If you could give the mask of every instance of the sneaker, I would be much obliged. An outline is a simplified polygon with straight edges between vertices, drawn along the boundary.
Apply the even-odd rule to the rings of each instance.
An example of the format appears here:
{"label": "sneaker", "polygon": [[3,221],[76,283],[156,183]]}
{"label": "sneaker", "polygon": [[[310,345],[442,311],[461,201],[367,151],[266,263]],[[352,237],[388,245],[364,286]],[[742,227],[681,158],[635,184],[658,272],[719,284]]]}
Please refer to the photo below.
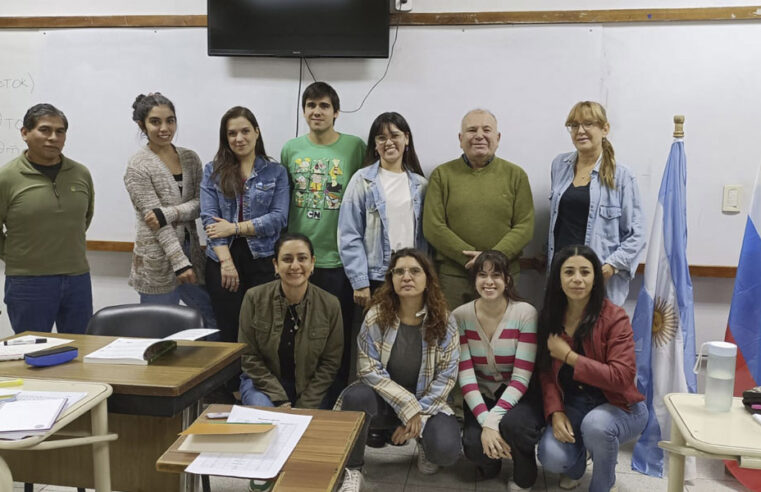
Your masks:
{"label": "sneaker", "polygon": [[439,470],[439,466],[429,461],[426,457],[422,444],[418,441],[418,450],[417,467],[420,473],[426,475],[430,475],[434,474]]}
{"label": "sneaker", "polygon": [[580,480],[573,479],[562,474],[558,485],[560,489],[567,490],[571,490],[579,486]]}
{"label": "sneaker", "polygon": [[352,469],[346,468],[345,471],[343,481],[337,492],[360,492],[364,485],[364,478],[362,473],[360,469]]}
{"label": "sneaker", "polygon": [[268,492],[272,490],[274,483],[274,479],[266,480],[252,479],[249,483],[248,492]]}
{"label": "sneaker", "polygon": [[531,491],[531,487],[525,488],[519,487],[514,481],[510,480],[509,480],[507,488],[508,492],[516,492],[527,491]]}

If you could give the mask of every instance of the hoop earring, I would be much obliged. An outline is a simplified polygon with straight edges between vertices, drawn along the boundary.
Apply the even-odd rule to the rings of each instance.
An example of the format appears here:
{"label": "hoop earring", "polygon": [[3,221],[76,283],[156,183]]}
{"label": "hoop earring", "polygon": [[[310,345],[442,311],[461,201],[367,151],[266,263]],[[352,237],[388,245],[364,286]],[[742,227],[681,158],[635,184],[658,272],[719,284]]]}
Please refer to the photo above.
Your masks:
{"label": "hoop earring", "polygon": [[280,274],[277,272],[274,273],[274,278],[277,279],[279,279],[280,278]]}

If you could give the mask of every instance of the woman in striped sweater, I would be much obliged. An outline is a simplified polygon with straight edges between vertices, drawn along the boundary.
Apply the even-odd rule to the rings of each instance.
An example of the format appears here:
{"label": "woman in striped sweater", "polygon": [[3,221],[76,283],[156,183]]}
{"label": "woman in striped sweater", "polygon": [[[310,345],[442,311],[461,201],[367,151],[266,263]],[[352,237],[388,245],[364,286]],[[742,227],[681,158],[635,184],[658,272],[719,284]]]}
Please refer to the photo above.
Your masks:
{"label": "woman in striped sweater", "polygon": [[474,285],[480,298],[457,308],[453,313],[460,333],[460,350],[459,381],[466,404],[463,437],[463,446],[466,457],[476,464],[481,478],[490,479],[500,472],[502,458],[513,458],[515,474],[509,484],[509,490],[530,490],[537,476],[534,448],[544,424],[541,418],[541,400],[537,384],[530,385],[536,352],[536,327],[537,313],[534,307],[518,298],[509,271],[509,261],[502,252],[492,250],[481,253],[473,265]]}

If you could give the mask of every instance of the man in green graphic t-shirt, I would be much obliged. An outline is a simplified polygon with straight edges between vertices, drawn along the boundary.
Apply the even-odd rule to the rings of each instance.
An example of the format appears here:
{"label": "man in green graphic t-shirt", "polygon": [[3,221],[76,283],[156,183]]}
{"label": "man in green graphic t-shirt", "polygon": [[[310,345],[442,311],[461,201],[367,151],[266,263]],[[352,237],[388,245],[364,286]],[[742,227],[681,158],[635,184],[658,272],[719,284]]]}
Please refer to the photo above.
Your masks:
{"label": "man in green graphic t-shirt", "polygon": [[289,231],[305,234],[313,242],[316,260],[312,283],[336,296],[341,304],[344,332],[344,355],[337,379],[336,391],[347,385],[351,348],[354,344],[351,338],[351,331],[353,311],[353,290],[345,274],[338,252],[337,233],[339,209],[345,189],[355,171],[361,167],[364,157],[365,145],[359,137],[338,133],[334,128],[335,121],[339,114],[340,104],[336,91],[325,82],[315,82],[306,88],[302,96],[302,107],[309,130],[308,134],[292,139],[285,144],[281,152],[281,163],[287,167],[291,183],[291,200],[288,227]]}

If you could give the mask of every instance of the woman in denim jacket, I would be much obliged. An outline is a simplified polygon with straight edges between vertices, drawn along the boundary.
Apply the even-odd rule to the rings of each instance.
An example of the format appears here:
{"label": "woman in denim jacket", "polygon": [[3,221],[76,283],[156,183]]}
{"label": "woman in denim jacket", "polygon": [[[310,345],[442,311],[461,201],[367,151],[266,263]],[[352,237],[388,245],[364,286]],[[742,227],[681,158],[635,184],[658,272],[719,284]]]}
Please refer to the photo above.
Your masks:
{"label": "woman in denim jacket", "polygon": [[548,247],[548,265],[552,262],[553,253],[571,244],[584,244],[593,249],[600,259],[608,298],[617,305],[622,305],[626,299],[630,282],[636,271],[640,255],[645,248],[644,223],[640,196],[635,176],[630,169],[616,162],[613,147],[606,137],[610,129],[605,110],[598,102],[583,101],[576,104],[569,113],[566,124],[576,151],[559,155],[553,160],[551,168],[551,210]]}
{"label": "woman in denim jacket", "polygon": [[201,186],[201,217],[208,237],[206,271],[206,281],[223,341],[233,342],[238,340],[238,318],[243,297],[249,288],[273,280],[274,276],[273,256],[275,243],[287,222],[289,202],[287,170],[266,155],[257,120],[249,108],[233,107],[225,113],[221,120],[219,149],[213,161],[205,166]]}
{"label": "woman in denim jacket", "polygon": [[380,286],[383,282],[392,252],[404,248],[415,248],[427,252],[427,245],[422,232],[422,210],[427,183],[415,152],[411,130],[403,116],[395,112],[386,112],[378,116],[371,126],[368,138],[364,167],[354,174],[348,185],[340,208],[338,230],[339,253],[347,276],[354,290],[354,301],[364,307],[370,299],[371,291]]}

